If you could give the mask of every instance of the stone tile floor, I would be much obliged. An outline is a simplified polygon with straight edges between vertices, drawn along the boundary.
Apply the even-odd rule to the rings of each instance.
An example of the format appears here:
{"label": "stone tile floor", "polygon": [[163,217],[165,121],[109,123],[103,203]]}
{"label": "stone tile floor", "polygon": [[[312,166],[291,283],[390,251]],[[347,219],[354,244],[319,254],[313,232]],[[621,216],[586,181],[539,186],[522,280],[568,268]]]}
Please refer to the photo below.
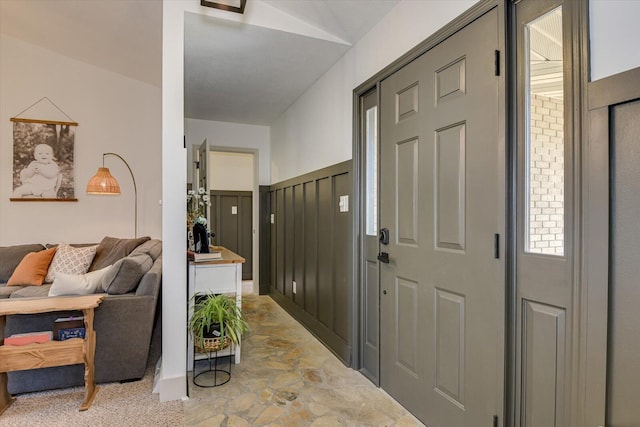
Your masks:
{"label": "stone tile floor", "polygon": [[[241,364],[232,366],[232,377],[228,384],[214,388],[203,388],[194,386],[189,376],[189,399],[183,404],[187,426],[361,426],[419,426],[423,425],[400,405],[356,371],[346,367],[312,335],[292,318],[269,297],[249,295],[243,298],[243,309],[252,329],[243,342]],[[200,361],[196,367],[198,371],[206,366]]]}

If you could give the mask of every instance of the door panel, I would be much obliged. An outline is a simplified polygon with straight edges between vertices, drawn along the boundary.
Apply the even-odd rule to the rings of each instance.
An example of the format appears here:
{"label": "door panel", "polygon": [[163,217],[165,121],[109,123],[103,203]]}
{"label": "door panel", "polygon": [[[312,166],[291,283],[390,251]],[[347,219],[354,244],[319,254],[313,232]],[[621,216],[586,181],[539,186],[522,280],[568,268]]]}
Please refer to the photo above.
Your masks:
{"label": "door panel", "polygon": [[573,259],[573,162],[564,160],[573,158],[572,140],[571,75],[566,71],[571,69],[570,19],[572,2],[557,0],[526,0],[515,4],[517,37],[516,44],[518,75],[517,96],[522,100],[518,104],[517,212],[516,307],[515,422],[523,426],[569,426],[569,382],[571,371],[568,367],[571,341],[572,299],[576,298],[572,291]]}
{"label": "door panel", "polygon": [[435,338],[435,389],[454,403],[464,409],[465,377],[464,355],[465,337],[465,300],[464,296],[436,288],[435,302]]}
{"label": "door panel", "polygon": [[239,244],[238,234],[239,224],[237,210],[238,212],[238,197],[234,196],[221,196],[219,205],[220,207],[220,214],[218,218],[220,225],[215,228],[217,228],[216,232],[218,236],[217,241],[220,245],[225,247],[234,252],[238,252]]}
{"label": "door panel", "polygon": [[562,378],[564,373],[564,349],[566,345],[565,334],[565,310],[555,307],[530,301],[523,300],[523,395],[525,400],[523,404],[522,426],[548,426],[561,425],[556,418],[563,413],[564,390],[562,381],[557,381],[557,377]]}
{"label": "door panel", "polygon": [[376,88],[360,98],[362,150],[361,157],[365,160],[361,171],[363,184],[360,192],[365,195],[362,209],[365,219],[362,225],[361,234],[363,238],[363,259],[362,298],[361,302],[362,312],[361,323],[363,327],[360,346],[362,350],[361,372],[379,386],[379,310],[380,297],[379,284],[379,270],[377,258],[379,251],[379,216],[378,171],[379,167],[378,112],[378,92]]}
{"label": "door panel", "polygon": [[426,424],[435,427],[490,425],[502,404],[501,381],[504,364],[502,351],[504,303],[501,299],[504,285],[504,263],[494,257],[494,233],[504,233],[504,156],[500,145],[502,131],[499,127],[499,78],[494,75],[494,53],[498,45],[498,13],[494,9],[441,43],[381,83],[380,226],[390,228],[389,264],[381,264],[380,378],[382,387]]}
{"label": "door panel", "polygon": [[245,258],[245,262],[242,268],[242,280],[252,280],[253,252],[253,217],[252,202],[253,198],[251,192],[240,192],[215,190],[210,192],[211,199],[210,218],[211,229],[216,234],[212,240],[212,244],[223,246]]}

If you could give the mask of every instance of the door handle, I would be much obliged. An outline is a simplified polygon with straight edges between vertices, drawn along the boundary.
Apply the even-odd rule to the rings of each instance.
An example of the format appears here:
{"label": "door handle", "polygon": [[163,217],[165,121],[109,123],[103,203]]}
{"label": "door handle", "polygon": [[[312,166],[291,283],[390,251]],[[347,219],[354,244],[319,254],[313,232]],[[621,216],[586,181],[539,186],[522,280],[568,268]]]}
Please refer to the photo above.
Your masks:
{"label": "door handle", "polygon": [[380,252],[377,257],[378,260],[383,263],[388,264],[389,264],[390,260],[389,259],[389,254],[385,252]]}
{"label": "door handle", "polygon": [[380,231],[379,235],[379,239],[380,243],[384,245],[388,245],[389,243],[389,230],[386,228],[381,228]]}

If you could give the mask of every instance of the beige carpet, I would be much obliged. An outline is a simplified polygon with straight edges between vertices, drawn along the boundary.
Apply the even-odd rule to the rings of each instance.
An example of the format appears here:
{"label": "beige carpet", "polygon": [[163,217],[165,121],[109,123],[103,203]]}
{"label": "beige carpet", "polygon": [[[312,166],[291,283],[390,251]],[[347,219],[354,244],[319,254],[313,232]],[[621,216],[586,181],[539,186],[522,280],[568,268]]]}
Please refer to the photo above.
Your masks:
{"label": "beige carpet", "polygon": [[38,426],[55,427],[85,427],[108,426],[113,427],[146,426],[185,426],[183,407],[182,401],[159,402],[157,395],[152,394],[154,366],[159,354],[159,334],[155,333],[153,340],[149,360],[149,365],[142,380],[125,384],[115,383],[101,384],[92,406],[86,411],[82,412],[78,410],[84,398],[84,387],[78,387],[19,395],[11,406],[0,417],[0,427],[34,427]]}

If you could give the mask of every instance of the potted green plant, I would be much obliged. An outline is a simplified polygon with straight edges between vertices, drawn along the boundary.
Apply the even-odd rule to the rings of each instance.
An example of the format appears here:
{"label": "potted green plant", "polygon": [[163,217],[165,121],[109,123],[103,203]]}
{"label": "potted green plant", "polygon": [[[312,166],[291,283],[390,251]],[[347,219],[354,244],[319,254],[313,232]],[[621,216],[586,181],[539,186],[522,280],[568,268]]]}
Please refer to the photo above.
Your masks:
{"label": "potted green plant", "polygon": [[196,347],[203,350],[217,351],[228,346],[230,342],[238,344],[243,334],[250,329],[244,317],[241,310],[236,304],[235,299],[223,294],[206,293],[208,294],[197,294],[192,298],[194,307],[188,324],[189,330],[193,337]]}

